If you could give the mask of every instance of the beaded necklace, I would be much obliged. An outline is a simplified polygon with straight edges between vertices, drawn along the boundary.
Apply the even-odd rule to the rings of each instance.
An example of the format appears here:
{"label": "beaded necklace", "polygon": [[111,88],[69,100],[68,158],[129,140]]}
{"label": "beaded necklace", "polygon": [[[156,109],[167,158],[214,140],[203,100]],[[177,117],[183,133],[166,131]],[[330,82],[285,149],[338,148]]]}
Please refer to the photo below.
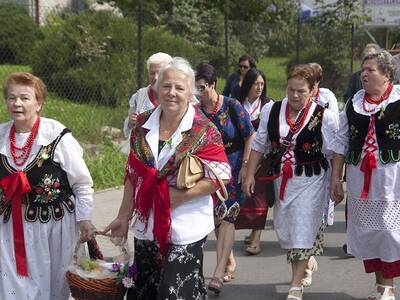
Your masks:
{"label": "beaded necklace", "polygon": [[[23,147],[17,147],[15,143],[15,126],[13,125],[11,126],[9,136],[10,146],[10,150],[13,161],[15,165],[20,166],[24,165],[28,158],[30,154],[34,140],[37,137],[40,124],[40,117],[37,117],[37,119],[34,124],[27,140]],[[19,154],[17,154],[17,151],[22,152]]]}
{"label": "beaded necklace", "polygon": [[366,106],[366,102],[369,102],[367,103],[378,105],[384,101],[388,99],[393,88],[393,84],[390,83],[385,91],[381,97],[377,100],[374,99],[369,95],[365,92],[363,99],[363,103],[362,101],[364,111],[368,113],[372,112],[375,110],[375,106],[374,108],[369,110]]}
{"label": "beaded necklace", "polygon": [[208,118],[211,122],[213,118],[214,118],[218,111],[218,107],[220,95],[217,92],[217,100],[215,104],[214,105],[213,110],[212,112]]}

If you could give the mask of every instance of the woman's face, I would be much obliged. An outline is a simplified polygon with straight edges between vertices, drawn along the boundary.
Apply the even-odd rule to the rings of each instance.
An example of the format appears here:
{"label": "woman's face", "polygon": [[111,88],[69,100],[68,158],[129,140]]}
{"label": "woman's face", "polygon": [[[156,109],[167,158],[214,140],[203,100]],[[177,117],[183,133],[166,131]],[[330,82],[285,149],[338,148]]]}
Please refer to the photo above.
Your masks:
{"label": "woman's face", "polygon": [[24,130],[30,130],[35,122],[41,107],[36,98],[34,88],[32,87],[20,84],[11,84],[8,88],[6,101],[8,110],[10,117],[14,122],[17,128],[20,128]]}
{"label": "woman's face", "polygon": [[375,93],[378,89],[378,91],[382,89],[382,85],[383,87],[388,81],[389,83],[389,76],[380,71],[378,67],[377,61],[375,59],[371,59],[365,61],[362,66],[361,73],[361,80],[364,90],[368,93]]}
{"label": "woman's face", "polygon": [[196,86],[197,91],[199,92],[198,96],[199,102],[200,100],[201,105],[207,105],[211,100],[213,95],[212,91],[215,86],[215,83],[210,85],[203,79],[199,79],[201,80],[197,80],[195,84]]}
{"label": "woman's face", "polygon": [[190,97],[189,80],[186,75],[181,72],[174,69],[169,69],[165,71],[162,82],[160,84],[158,95],[158,100],[161,107],[164,112],[174,113],[179,118],[187,109]]}
{"label": "woman's face", "polygon": [[248,93],[248,97],[250,100],[254,100],[260,97],[264,88],[265,83],[263,78],[261,77],[263,76],[258,76],[256,80],[254,82]]}
{"label": "woman's face", "polygon": [[310,89],[308,84],[306,80],[304,78],[296,77],[295,77],[288,80],[287,85],[288,104],[291,109],[295,111],[300,111],[305,105],[308,101],[312,95],[313,89]]}
{"label": "woman's face", "polygon": [[241,75],[244,76],[250,68],[250,62],[247,60],[242,60],[244,61],[240,61],[238,67],[239,65],[239,70]]}

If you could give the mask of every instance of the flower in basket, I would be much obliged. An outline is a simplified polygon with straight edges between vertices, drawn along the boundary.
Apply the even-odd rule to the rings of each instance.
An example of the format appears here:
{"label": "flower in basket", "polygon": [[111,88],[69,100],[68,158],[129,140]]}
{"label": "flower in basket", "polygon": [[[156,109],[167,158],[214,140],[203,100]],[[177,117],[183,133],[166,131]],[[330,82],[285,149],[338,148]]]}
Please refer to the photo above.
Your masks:
{"label": "flower in basket", "polygon": [[118,263],[114,263],[112,266],[112,270],[113,272],[117,272],[117,280],[118,282],[123,284],[125,288],[130,288],[134,286],[134,281],[136,278],[138,273],[137,268],[135,264],[130,265],[129,263],[123,264]]}

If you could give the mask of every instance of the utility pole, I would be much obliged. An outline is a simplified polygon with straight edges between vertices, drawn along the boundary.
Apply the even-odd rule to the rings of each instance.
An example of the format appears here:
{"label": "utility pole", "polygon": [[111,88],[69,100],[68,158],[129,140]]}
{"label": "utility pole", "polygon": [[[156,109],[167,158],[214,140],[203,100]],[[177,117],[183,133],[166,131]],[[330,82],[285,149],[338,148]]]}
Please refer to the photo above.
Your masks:
{"label": "utility pole", "polygon": [[137,89],[138,89],[143,86],[142,85],[142,1],[138,0],[138,4],[136,12],[137,12],[136,18],[137,20],[137,48],[136,67],[136,79]]}

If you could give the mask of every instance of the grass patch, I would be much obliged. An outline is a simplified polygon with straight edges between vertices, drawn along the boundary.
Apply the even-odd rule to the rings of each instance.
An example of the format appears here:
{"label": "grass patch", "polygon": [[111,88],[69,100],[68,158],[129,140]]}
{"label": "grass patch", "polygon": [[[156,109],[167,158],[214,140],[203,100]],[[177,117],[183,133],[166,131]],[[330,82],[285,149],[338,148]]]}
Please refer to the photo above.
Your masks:
{"label": "grass patch", "polygon": [[101,145],[100,155],[93,157],[87,154],[83,155],[91,174],[94,181],[94,187],[96,190],[103,189],[120,186],[123,184],[124,173],[127,156],[121,153],[115,149],[115,147],[108,142],[104,143],[106,144]]}

